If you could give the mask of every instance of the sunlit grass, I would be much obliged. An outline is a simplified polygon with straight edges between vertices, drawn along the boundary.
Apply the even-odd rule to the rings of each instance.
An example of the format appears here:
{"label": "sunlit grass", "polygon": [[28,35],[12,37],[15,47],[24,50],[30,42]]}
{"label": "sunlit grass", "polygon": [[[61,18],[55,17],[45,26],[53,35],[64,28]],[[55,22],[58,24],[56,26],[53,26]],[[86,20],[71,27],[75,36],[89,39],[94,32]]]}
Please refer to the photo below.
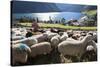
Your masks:
{"label": "sunlit grass", "polygon": [[[75,29],[88,30],[96,30],[98,28],[96,27],[84,27],[74,26],[70,26],[59,24],[55,24],[43,23],[38,23],[40,27],[45,28],[56,28],[69,29]],[[31,27],[32,25],[32,23],[20,23],[21,25]]]}
{"label": "sunlit grass", "polygon": [[97,12],[97,10],[88,10],[90,11],[85,11],[81,13],[86,14],[92,16],[96,14]]}

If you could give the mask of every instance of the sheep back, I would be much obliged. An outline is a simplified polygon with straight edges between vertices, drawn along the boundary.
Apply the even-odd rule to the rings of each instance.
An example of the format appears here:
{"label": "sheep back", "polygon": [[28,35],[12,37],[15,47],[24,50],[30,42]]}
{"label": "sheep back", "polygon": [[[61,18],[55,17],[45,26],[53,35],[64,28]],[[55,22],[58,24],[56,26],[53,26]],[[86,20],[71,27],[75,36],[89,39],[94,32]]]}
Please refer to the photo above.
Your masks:
{"label": "sheep back", "polygon": [[47,35],[45,34],[40,34],[38,35],[32,36],[38,40],[38,43],[43,42],[45,42],[47,39]]}
{"label": "sheep back", "polygon": [[23,43],[28,45],[29,47],[37,43],[38,43],[37,39],[36,39],[32,37],[27,37],[29,38],[25,38],[20,40],[12,41],[12,44]]}
{"label": "sheep back", "polygon": [[57,47],[58,43],[59,45],[60,40],[60,36],[59,35],[55,35],[57,36],[52,37],[50,41],[51,42],[51,46],[56,47]]}
{"label": "sheep back", "polygon": [[74,42],[70,41],[65,41],[61,42],[58,46],[58,50],[62,55],[66,55],[75,56],[80,55],[80,48],[81,50],[80,45],[81,43],[76,42],[76,43],[73,41]]}
{"label": "sheep back", "polygon": [[55,33],[47,33],[48,40],[50,41],[52,37],[56,36],[57,35],[59,34]]}
{"label": "sheep back", "polygon": [[12,41],[24,39],[26,37],[22,36],[12,36],[11,40],[12,38]]}
{"label": "sheep back", "polygon": [[58,46],[58,51],[64,55],[77,56],[77,55],[80,56],[83,54],[87,45],[87,42],[90,40],[93,40],[91,38],[93,37],[89,35],[88,35],[85,37],[80,41],[76,40],[72,40],[71,42],[71,40],[67,41],[68,40],[61,42]]}
{"label": "sheep back", "polygon": [[52,51],[51,47],[51,44],[48,42],[40,42],[42,43],[35,44],[31,46],[31,51],[32,49],[31,56],[32,57],[34,57],[41,54],[45,54],[50,53],[51,49]]}
{"label": "sheep back", "polygon": [[27,61],[28,53],[32,52],[31,51],[31,49],[25,44],[20,43],[18,44],[12,45],[12,61],[14,65],[16,62],[21,63],[26,63]]}

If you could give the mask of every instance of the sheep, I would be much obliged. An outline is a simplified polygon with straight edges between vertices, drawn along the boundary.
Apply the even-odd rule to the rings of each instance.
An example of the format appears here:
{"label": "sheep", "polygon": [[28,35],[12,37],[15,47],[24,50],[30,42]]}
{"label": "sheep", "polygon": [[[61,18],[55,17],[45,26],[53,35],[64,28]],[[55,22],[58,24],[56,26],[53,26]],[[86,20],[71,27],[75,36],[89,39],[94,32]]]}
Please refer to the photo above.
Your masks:
{"label": "sheep", "polygon": [[25,38],[20,40],[13,41],[11,42],[12,44],[23,43],[28,45],[29,47],[39,42],[38,41],[37,39],[32,37],[27,37],[29,38]]}
{"label": "sheep", "polygon": [[94,50],[94,47],[91,45],[90,45],[86,47],[86,51],[89,51]]}
{"label": "sheep", "polygon": [[68,34],[65,32],[63,32],[63,34],[60,38],[61,41],[65,41],[68,37]]}
{"label": "sheep", "polygon": [[90,31],[86,34],[89,34],[93,36],[93,32],[91,31]]}
{"label": "sheep", "polygon": [[82,33],[79,35],[83,36],[86,36],[86,33]]}
{"label": "sheep", "polygon": [[78,40],[82,40],[86,35],[91,35],[86,33],[88,32],[84,31],[81,31],[80,34],[80,38],[79,36]]}
{"label": "sheep", "polygon": [[76,40],[78,40],[79,36],[77,35],[73,35],[72,38]]}
{"label": "sheep", "polygon": [[74,56],[78,57],[76,56],[81,57],[85,50],[85,47],[88,45],[87,42],[92,39],[92,36],[88,35],[87,36],[82,39],[84,40],[78,41],[66,41],[68,40],[61,42],[58,46],[58,50],[61,54],[65,56],[65,55]]}
{"label": "sheep", "polygon": [[97,43],[97,32],[90,31],[86,34],[89,34],[93,36],[93,40]]}
{"label": "sheep", "polygon": [[18,36],[25,36],[27,32],[27,30],[23,28],[15,28],[11,30],[12,34]]}
{"label": "sheep", "polygon": [[48,39],[47,34],[43,34],[45,33],[37,35],[31,36],[39,41],[38,42],[38,43],[46,41]]}
{"label": "sheep", "polygon": [[30,56],[33,58],[38,55],[45,54],[47,54],[51,52],[52,48],[51,49],[51,44],[48,42],[40,42],[42,43],[38,43],[31,46],[31,52]]}
{"label": "sheep", "polygon": [[63,32],[61,32],[57,33],[61,36],[63,35]]}
{"label": "sheep", "polygon": [[20,63],[25,64],[27,62],[28,54],[32,53],[31,52],[31,50],[26,44],[20,43],[19,44],[15,44],[11,46],[12,52],[11,54],[12,58],[12,64],[15,65],[16,63]]}
{"label": "sheep", "polygon": [[47,35],[48,42],[49,41],[50,41],[52,37],[57,36],[55,35],[59,35],[57,33],[53,33],[49,31],[47,31],[47,32],[43,34]]}
{"label": "sheep", "polygon": [[88,51],[95,50],[93,51],[97,52],[97,46],[95,42],[95,41],[92,40],[87,43],[89,45],[86,47],[86,51]]}
{"label": "sheep", "polygon": [[68,33],[68,37],[72,37],[73,36],[73,32],[66,32]]}
{"label": "sheep", "polygon": [[27,30],[23,28],[23,29],[20,30],[20,31],[23,37],[24,36],[25,36],[27,32]]}
{"label": "sheep", "polygon": [[16,31],[15,32],[16,37],[17,36],[21,36],[22,35],[20,31],[18,30]]}
{"label": "sheep", "polygon": [[87,43],[88,45],[86,48],[84,53],[81,57],[81,61],[96,61],[97,59],[97,47],[96,43],[92,40]]}
{"label": "sheep", "polygon": [[82,32],[79,31],[74,31],[72,37],[73,39],[78,40],[78,38],[82,35],[80,33]]}
{"label": "sheep", "polygon": [[44,33],[46,31],[43,29],[38,29],[38,32]]}
{"label": "sheep", "polygon": [[22,36],[12,36],[11,39],[12,41],[24,39],[26,37]]}
{"label": "sheep", "polygon": [[51,28],[50,31],[54,33],[58,33],[58,30],[54,28]]}
{"label": "sheep", "polygon": [[97,43],[98,42],[97,39],[97,33],[93,33],[93,40]]}
{"label": "sheep", "polygon": [[51,45],[51,46],[56,48],[60,41],[60,35],[55,35],[57,36],[52,37],[50,41]]}

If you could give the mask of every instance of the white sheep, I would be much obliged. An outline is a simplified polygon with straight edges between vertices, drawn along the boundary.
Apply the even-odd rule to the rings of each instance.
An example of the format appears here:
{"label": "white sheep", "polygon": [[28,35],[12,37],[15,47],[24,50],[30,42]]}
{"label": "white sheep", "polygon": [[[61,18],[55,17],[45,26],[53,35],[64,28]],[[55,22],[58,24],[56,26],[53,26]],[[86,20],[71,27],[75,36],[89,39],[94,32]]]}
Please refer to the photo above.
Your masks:
{"label": "white sheep", "polygon": [[51,46],[56,48],[57,46],[60,42],[60,35],[55,35],[57,36],[52,37],[50,41],[51,45]]}
{"label": "white sheep", "polygon": [[86,51],[88,51],[95,50],[93,51],[97,52],[97,47],[96,43],[92,40],[87,43],[89,45],[86,47]]}
{"label": "white sheep", "polygon": [[62,36],[64,32],[60,32],[58,33],[61,37]]}
{"label": "white sheep", "polygon": [[66,41],[68,40],[61,42],[58,46],[58,50],[61,54],[65,56],[66,55],[73,56],[77,56],[81,57],[84,52],[87,45],[87,42],[92,39],[92,36],[88,35],[85,37],[80,41]]}
{"label": "white sheep", "polygon": [[38,43],[43,42],[45,42],[48,38],[46,34],[41,34],[32,36],[34,38],[38,40]]}
{"label": "white sheep", "polygon": [[98,37],[97,39],[97,33],[93,33],[93,39],[97,44],[98,40],[97,42]]}
{"label": "white sheep", "polygon": [[12,34],[12,35],[21,36],[25,36],[27,32],[28,31],[24,28],[14,28],[11,30]]}
{"label": "white sheep", "polygon": [[72,37],[73,38],[76,40],[78,40],[78,39],[81,35],[81,31],[74,31]]}
{"label": "white sheep", "polygon": [[52,48],[51,49],[51,44],[48,42],[40,42],[42,43],[35,44],[31,46],[31,52],[32,50],[31,54],[31,58],[32,56],[33,58],[38,55],[45,54],[47,54],[51,52]]}
{"label": "white sheep", "polygon": [[12,41],[24,39],[26,37],[22,36],[12,36],[11,39]]}
{"label": "white sheep", "polygon": [[15,35],[18,36],[22,36],[21,32],[19,31],[21,30],[17,30],[16,32],[15,30]]}
{"label": "white sheep", "polygon": [[24,28],[23,27],[20,31],[22,35],[22,36],[26,36],[27,30]]}
{"label": "white sheep", "polygon": [[38,40],[32,37],[27,37],[29,38],[25,38],[20,40],[13,41],[11,42],[12,44],[23,43],[28,45],[29,47],[39,42],[38,41]]}
{"label": "white sheep", "polygon": [[90,31],[86,34],[91,34],[93,37],[93,39],[96,43],[97,41],[97,32],[93,31]]}
{"label": "white sheep", "polygon": [[50,41],[52,37],[57,36],[55,35],[59,35],[57,33],[53,33],[49,31],[47,31],[47,32],[43,34],[47,35],[48,40]]}
{"label": "white sheep", "polygon": [[31,49],[25,44],[21,43],[17,44],[15,44],[11,46],[12,50],[11,57],[12,55],[12,64],[15,65],[17,63],[26,63],[27,62],[28,54],[31,53]]}
{"label": "white sheep", "polygon": [[60,38],[61,41],[65,41],[68,37],[68,34],[65,32],[63,32],[63,34]]}
{"label": "white sheep", "polygon": [[79,40],[82,40],[85,36],[81,36],[77,39]]}

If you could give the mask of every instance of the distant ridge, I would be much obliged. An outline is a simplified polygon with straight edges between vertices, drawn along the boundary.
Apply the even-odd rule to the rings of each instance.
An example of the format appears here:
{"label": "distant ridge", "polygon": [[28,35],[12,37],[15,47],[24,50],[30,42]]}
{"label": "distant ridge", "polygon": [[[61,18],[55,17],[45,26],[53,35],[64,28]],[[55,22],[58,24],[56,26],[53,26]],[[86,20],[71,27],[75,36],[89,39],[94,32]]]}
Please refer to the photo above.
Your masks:
{"label": "distant ridge", "polygon": [[53,3],[41,2],[37,2],[23,1],[11,1],[12,11],[12,13],[37,13],[50,12],[81,12],[85,10],[90,10],[97,9],[97,6],[95,5],[83,5],[69,4],[57,3]]}

